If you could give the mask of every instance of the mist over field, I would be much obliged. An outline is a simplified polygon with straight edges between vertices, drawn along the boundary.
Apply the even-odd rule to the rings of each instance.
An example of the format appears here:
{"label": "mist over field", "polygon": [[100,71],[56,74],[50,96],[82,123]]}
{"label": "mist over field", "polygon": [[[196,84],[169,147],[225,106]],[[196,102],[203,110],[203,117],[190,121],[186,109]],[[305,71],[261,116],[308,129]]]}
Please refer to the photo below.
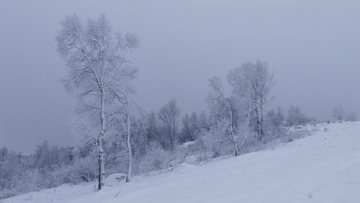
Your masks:
{"label": "mist over field", "polygon": [[276,84],[272,90],[275,99],[269,103],[267,110],[274,109],[280,106],[286,111],[290,105],[299,106],[305,114],[321,121],[331,118],[331,109],[340,103],[348,113],[360,114],[359,78],[360,72],[360,45],[359,38],[360,32],[359,1],[335,1],[270,2],[196,1],[179,1],[175,2],[159,1],[146,2],[118,1],[87,2],[79,1],[26,2],[22,1],[0,1],[0,27],[0,53],[1,81],[0,95],[1,128],[0,145],[28,154],[34,152],[35,146],[45,140],[61,146],[73,145],[73,138],[69,118],[76,108],[76,100],[66,94],[60,81],[66,74],[65,62],[60,58],[56,50],[55,36],[61,28],[59,23],[64,17],[76,13],[84,23],[89,18],[96,19],[103,13],[111,24],[114,31],[135,33],[140,38],[140,47],[126,56],[139,68],[139,74],[134,82],[136,94],[133,99],[148,112],[157,111],[170,99],[176,98],[182,110],[182,114],[207,110],[206,97],[209,92],[208,80],[214,76],[220,76],[228,92],[232,91],[226,84],[226,75],[230,70],[246,62],[254,62],[258,59],[268,63],[269,69],[275,73],[274,80]]}

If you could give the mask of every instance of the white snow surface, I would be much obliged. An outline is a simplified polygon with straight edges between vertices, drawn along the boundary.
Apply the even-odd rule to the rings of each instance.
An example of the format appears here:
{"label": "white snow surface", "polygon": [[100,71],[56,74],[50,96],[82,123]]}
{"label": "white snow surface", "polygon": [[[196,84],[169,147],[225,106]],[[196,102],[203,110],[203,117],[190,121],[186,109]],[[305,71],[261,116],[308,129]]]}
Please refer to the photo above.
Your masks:
{"label": "white snow surface", "polygon": [[209,203],[222,202],[272,202],[276,203],[301,202],[360,202],[360,122],[346,122],[326,125],[329,131],[324,132],[324,126],[320,126],[316,132],[311,136],[297,140],[275,148],[243,155],[231,158],[213,161],[201,166],[196,166],[188,164],[183,164],[171,171],[161,175],[145,176],[136,176],[131,183],[116,182],[100,191],[94,191],[94,183],[75,185],[65,185],[55,188],[26,194],[3,200],[4,203],[31,202],[41,203],[46,202],[66,202],[73,203],[92,202],[113,203],[117,202],[128,203],[152,202],[157,203],[167,202],[171,203],[182,202],[204,202]]}

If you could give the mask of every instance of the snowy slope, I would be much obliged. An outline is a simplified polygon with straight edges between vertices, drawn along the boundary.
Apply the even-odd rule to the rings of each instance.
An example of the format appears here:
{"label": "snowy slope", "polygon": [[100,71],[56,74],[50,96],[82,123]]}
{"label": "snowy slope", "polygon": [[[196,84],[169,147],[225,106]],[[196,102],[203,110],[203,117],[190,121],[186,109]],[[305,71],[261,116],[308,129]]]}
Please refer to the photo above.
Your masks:
{"label": "snowy slope", "polygon": [[328,131],[324,133],[324,126],[320,126],[318,131],[311,136],[297,140],[277,148],[252,153],[233,158],[214,161],[201,166],[196,166],[185,164],[174,170],[165,174],[148,177],[135,177],[134,181],[126,184],[121,183],[112,187],[106,187],[101,191],[97,192],[93,191],[94,184],[89,184],[73,186],[66,185],[56,188],[28,194],[4,200],[5,203],[16,202],[70,202],[74,203],[87,202],[105,202],[109,203],[118,202],[157,202],[249,202],[353,202],[360,202],[360,122],[347,122],[327,125]]}

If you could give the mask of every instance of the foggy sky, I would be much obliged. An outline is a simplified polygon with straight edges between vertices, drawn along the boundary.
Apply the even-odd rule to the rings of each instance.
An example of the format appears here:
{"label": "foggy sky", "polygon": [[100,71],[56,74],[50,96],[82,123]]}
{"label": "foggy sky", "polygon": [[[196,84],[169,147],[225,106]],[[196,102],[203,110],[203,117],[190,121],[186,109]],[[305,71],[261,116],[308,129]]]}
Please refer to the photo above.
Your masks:
{"label": "foggy sky", "polygon": [[76,100],[66,94],[60,81],[67,73],[65,63],[60,57],[56,50],[55,36],[61,28],[59,23],[68,15],[77,14],[84,23],[87,18],[97,18],[103,13],[113,26],[113,31],[133,32],[139,36],[141,47],[126,56],[139,68],[140,75],[134,83],[137,95],[132,98],[148,112],[156,111],[170,99],[176,98],[183,113],[200,112],[207,109],[205,100],[209,90],[207,80],[215,75],[221,77],[223,84],[226,84],[226,75],[230,69],[240,66],[242,63],[259,59],[268,63],[269,69],[274,71],[276,84],[272,91],[276,98],[269,104],[268,109],[280,106],[285,110],[292,104],[300,107],[304,114],[321,120],[330,119],[331,109],[340,103],[348,113],[354,112],[360,118],[360,1],[69,1],[15,1],[5,0],[0,2],[0,147],[4,146],[26,154],[32,153],[36,145],[46,140],[53,144],[64,146],[73,144],[74,140],[70,130],[69,118],[75,109]]}

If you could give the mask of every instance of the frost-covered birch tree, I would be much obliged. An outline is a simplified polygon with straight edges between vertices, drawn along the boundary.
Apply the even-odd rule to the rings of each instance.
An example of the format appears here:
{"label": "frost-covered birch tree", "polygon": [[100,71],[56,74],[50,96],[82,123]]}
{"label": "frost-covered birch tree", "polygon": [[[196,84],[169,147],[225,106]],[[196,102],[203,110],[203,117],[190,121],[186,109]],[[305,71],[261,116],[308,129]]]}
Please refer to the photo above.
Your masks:
{"label": "frost-covered birch tree", "polygon": [[118,32],[114,34],[111,26],[105,16],[101,15],[97,20],[89,19],[85,25],[79,20],[79,17],[75,15],[65,17],[65,20],[61,22],[62,29],[58,33],[56,37],[58,52],[65,61],[68,68],[68,75],[63,79],[63,83],[67,92],[76,95],[79,102],[79,113],[92,119],[93,126],[97,126],[96,147],[98,159],[98,187],[99,191],[105,183],[105,175],[103,142],[107,127],[106,114],[107,110],[117,98],[114,94],[118,86],[126,90],[128,81],[134,78],[138,70],[125,58],[124,53],[137,47],[139,40],[134,34],[128,34],[122,35]]}
{"label": "frost-covered birch tree", "polygon": [[270,101],[274,98],[270,95],[270,91],[275,84],[273,80],[274,74],[269,71],[267,63],[257,60],[256,63],[249,62],[247,63],[243,63],[240,67],[232,69],[227,77],[229,83],[233,86],[234,90],[233,93],[243,101],[249,101],[249,106],[253,112],[256,120],[256,130],[259,135],[260,141],[264,134],[263,130],[264,116],[265,107],[269,101]]}
{"label": "frost-covered birch tree", "polygon": [[342,106],[343,105],[339,104],[332,109],[332,113],[331,115],[335,120],[344,121],[346,116],[346,112]]}
{"label": "frost-covered birch tree", "polygon": [[234,97],[225,97],[224,90],[221,83],[220,78],[216,76],[209,80],[209,85],[212,91],[208,94],[207,101],[210,107],[211,115],[215,119],[215,124],[222,125],[221,127],[225,128],[225,137],[226,137],[224,141],[229,141],[233,144],[235,156],[239,155],[238,149],[239,149],[238,145],[236,141],[236,136],[237,116],[236,101]]}
{"label": "frost-covered birch tree", "polygon": [[112,94],[116,99],[120,106],[115,106],[115,109],[108,114],[113,123],[119,127],[116,128],[125,133],[126,139],[126,144],[128,152],[128,169],[126,178],[126,182],[130,182],[132,175],[132,162],[133,154],[132,156],[131,133],[132,119],[134,119],[134,115],[132,107],[136,107],[142,114],[142,109],[134,102],[130,100],[129,95],[132,92],[128,92],[129,88],[122,88],[127,86],[125,85],[114,85],[108,89],[114,94]]}

